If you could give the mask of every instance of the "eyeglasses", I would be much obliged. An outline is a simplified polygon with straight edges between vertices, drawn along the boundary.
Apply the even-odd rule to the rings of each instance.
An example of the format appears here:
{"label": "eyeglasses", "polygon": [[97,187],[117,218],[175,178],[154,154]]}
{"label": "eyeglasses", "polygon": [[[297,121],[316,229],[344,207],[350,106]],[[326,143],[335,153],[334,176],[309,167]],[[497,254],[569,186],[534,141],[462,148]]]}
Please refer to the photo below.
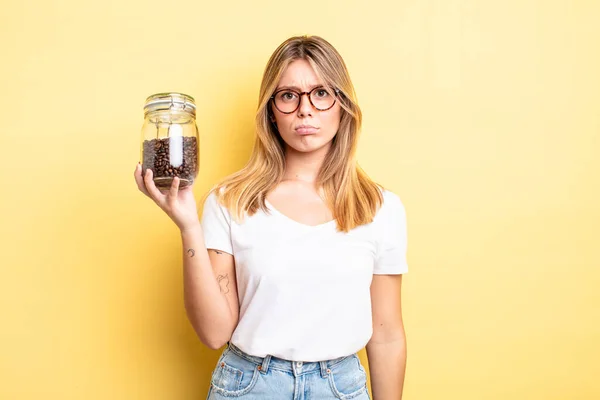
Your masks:
{"label": "eyeglasses", "polygon": [[300,92],[290,89],[283,89],[276,91],[270,99],[273,100],[275,106],[281,113],[288,114],[295,112],[298,108],[300,104],[300,100],[303,95],[307,95],[312,106],[319,111],[325,111],[331,109],[335,103],[340,90],[335,88],[334,93],[332,93],[324,87],[317,87],[308,92]]}

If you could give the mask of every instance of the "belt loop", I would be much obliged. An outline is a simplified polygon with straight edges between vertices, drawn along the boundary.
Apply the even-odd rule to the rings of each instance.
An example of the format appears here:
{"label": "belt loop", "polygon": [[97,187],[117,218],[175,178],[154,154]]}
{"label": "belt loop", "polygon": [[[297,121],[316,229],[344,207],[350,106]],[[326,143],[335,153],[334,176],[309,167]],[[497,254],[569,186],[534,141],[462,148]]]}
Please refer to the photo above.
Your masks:
{"label": "belt loop", "polygon": [[321,376],[324,378],[326,378],[328,376],[328,372],[327,363],[326,361],[320,361],[321,372]]}
{"label": "belt loop", "polygon": [[269,364],[271,359],[271,355],[269,354],[265,357],[264,358],[262,364],[260,367],[260,372],[264,374],[265,374],[268,372]]}

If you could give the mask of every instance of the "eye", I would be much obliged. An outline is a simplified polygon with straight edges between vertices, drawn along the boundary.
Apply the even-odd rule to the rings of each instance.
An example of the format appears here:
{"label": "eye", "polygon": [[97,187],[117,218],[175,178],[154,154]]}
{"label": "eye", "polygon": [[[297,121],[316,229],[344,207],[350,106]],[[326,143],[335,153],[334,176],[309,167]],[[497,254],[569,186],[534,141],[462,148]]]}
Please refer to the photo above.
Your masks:
{"label": "eye", "polygon": [[295,92],[291,91],[284,91],[280,93],[279,94],[278,96],[281,100],[286,101],[290,101],[294,100],[297,96],[297,95]]}
{"label": "eye", "polygon": [[318,89],[316,92],[317,97],[323,98],[329,96],[329,94],[327,90],[325,89]]}

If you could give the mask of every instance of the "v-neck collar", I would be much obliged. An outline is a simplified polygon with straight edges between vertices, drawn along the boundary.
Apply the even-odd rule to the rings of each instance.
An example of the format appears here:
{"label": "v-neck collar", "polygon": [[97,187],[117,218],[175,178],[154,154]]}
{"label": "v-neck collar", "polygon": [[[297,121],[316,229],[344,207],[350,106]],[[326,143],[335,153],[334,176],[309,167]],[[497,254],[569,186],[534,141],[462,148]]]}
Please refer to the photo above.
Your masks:
{"label": "v-neck collar", "polygon": [[316,225],[310,225],[302,223],[291,218],[281,212],[276,208],[265,198],[265,204],[269,210],[270,210],[281,217],[289,221],[294,224],[298,225],[307,229],[316,229],[318,228],[336,224],[336,220],[335,219]]}

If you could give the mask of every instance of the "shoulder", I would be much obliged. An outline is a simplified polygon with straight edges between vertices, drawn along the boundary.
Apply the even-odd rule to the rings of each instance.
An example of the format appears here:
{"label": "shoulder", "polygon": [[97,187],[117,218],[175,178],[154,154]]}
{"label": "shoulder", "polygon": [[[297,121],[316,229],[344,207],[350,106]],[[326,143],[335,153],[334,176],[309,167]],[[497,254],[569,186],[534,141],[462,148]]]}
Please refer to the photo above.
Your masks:
{"label": "shoulder", "polygon": [[377,230],[386,231],[396,226],[405,224],[406,216],[405,207],[401,198],[398,194],[390,190],[380,188],[381,193],[383,198],[383,202],[374,217],[373,224]]}
{"label": "shoulder", "polygon": [[219,197],[217,192],[214,187],[213,187],[205,193],[203,202],[205,206],[209,205],[213,206],[218,204],[219,200]]}
{"label": "shoulder", "polygon": [[382,192],[383,202],[377,214],[387,214],[391,213],[404,212],[405,208],[400,196],[396,193],[390,190],[384,188],[380,188],[381,194]]}
{"label": "shoulder", "polygon": [[223,199],[224,187],[213,186],[205,195],[204,204],[204,208],[207,208],[215,210],[221,210],[221,212],[228,213],[227,209],[223,203]]}
{"label": "shoulder", "polygon": [[216,185],[212,187],[211,187],[205,195],[205,197],[206,201],[219,202],[220,202],[223,197],[225,191],[225,187],[224,187]]}

